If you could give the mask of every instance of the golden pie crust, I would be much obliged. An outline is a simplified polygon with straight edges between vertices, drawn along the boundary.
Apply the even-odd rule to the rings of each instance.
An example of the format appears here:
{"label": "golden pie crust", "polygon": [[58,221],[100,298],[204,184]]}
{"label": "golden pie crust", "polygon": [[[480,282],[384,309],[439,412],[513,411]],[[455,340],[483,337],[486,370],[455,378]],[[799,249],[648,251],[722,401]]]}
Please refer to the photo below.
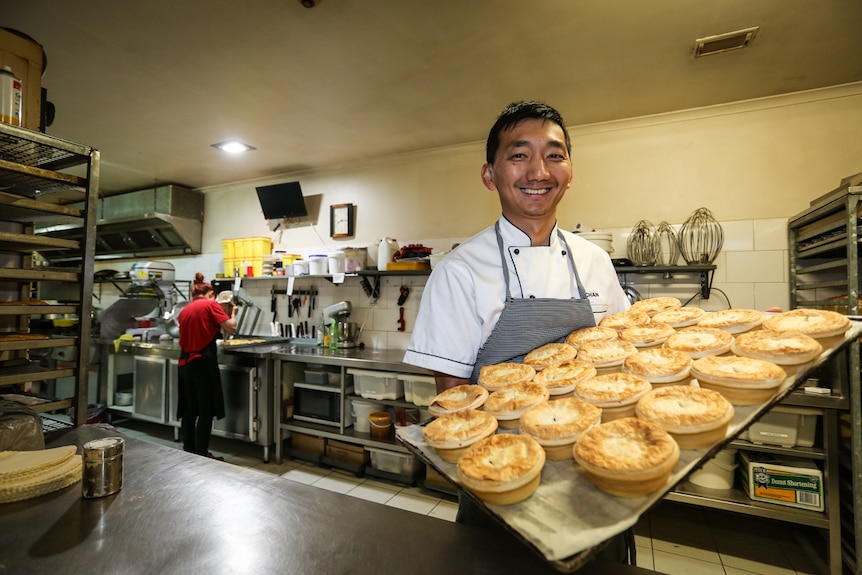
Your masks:
{"label": "golden pie crust", "polygon": [[599,375],[577,385],[573,393],[575,397],[602,408],[602,420],[606,421],[634,415],[636,403],[643,395],[652,389],[650,382],[643,377],[624,373],[612,373]]}
{"label": "golden pie crust", "polygon": [[523,362],[532,367],[538,371],[545,367],[576,358],[577,350],[573,347],[564,343],[549,343],[533,350],[525,356]]}
{"label": "golden pie crust", "polygon": [[675,328],[679,328],[694,325],[707,313],[705,310],[695,307],[680,307],[678,308],[660,312],[652,316],[652,321],[666,323]]}
{"label": "golden pie crust", "polygon": [[694,326],[681,329],[667,339],[664,343],[664,347],[687,353],[694,359],[711,355],[720,355],[729,351],[733,342],[733,337],[729,332],[716,328],[709,328]]}
{"label": "golden pie crust", "polygon": [[669,433],[656,423],[635,417],[627,417],[598,425],[584,432],[574,447],[573,454],[576,461],[584,470],[591,481],[601,490],[616,496],[627,497],[642,496],[662,488],[667,482],[674,467],[679,459],[680,451],[677,443]]}
{"label": "golden pie crust", "polygon": [[653,321],[644,326],[629,327],[620,331],[619,334],[620,339],[633,343],[637,347],[647,347],[659,345],[666,341],[669,336],[673,335],[676,331],[673,327],[668,324]]}
{"label": "golden pie crust", "polygon": [[741,356],[764,360],[781,365],[794,365],[812,361],[822,353],[823,347],[817,340],[810,336],[796,332],[779,332],[768,330],[759,330],[737,336],[731,348],[734,353]]}
{"label": "golden pie crust", "polygon": [[548,460],[564,460],[572,458],[572,446],[582,433],[591,427],[600,423],[601,419],[601,408],[576,398],[566,398],[555,401],[544,402],[524,412],[520,420],[520,433],[533,437],[545,449]]}
{"label": "golden pie crust", "polygon": [[681,381],[689,376],[692,363],[691,357],[685,352],[667,348],[654,348],[641,350],[625,359],[622,365],[622,372],[644,377],[652,384],[663,384]]}
{"label": "golden pie crust", "polygon": [[478,379],[478,384],[490,391],[494,391],[501,388],[518,383],[531,381],[536,374],[536,370],[532,366],[520,363],[507,362],[497,364],[481,366],[480,373]]}
{"label": "golden pie crust", "polygon": [[508,429],[518,429],[518,420],[525,411],[549,399],[549,391],[547,387],[533,382],[525,382],[502,388],[490,394],[484,404],[484,410],[497,418],[500,427]]}
{"label": "golden pie crust", "polygon": [[814,309],[795,309],[764,319],[763,328],[775,331],[790,331],[802,333],[814,338],[825,338],[843,335],[850,327],[850,321],[846,316],[833,311]]}
{"label": "golden pie crust", "polygon": [[428,407],[429,412],[436,417],[466,409],[479,409],[484,403],[490,394],[483,386],[466,384],[453,387],[443,391],[434,397]]}
{"label": "golden pie crust", "polygon": [[653,316],[657,313],[681,308],[681,303],[679,299],[674,297],[654,297],[637,301],[632,304],[630,310],[647,313],[649,316]]}
{"label": "golden pie crust", "polygon": [[646,312],[640,311],[635,311],[631,310],[611,314],[606,316],[600,321],[599,326],[611,328],[620,331],[626,328],[647,325],[650,321],[650,317]]}
{"label": "golden pie crust", "polygon": [[467,447],[479,440],[496,433],[498,426],[497,420],[489,413],[473,409],[467,409],[461,411],[447,414],[433,420],[423,428],[423,435],[427,444],[436,450],[443,460],[452,463],[456,463]]}
{"label": "golden pie crust", "polygon": [[637,416],[657,423],[672,435],[682,449],[694,449],[708,447],[725,438],[728,426],[735,413],[733,406],[722,394],[716,391],[694,386],[673,385],[651,390],[639,400],[636,409]]}
{"label": "golden pie crust", "polygon": [[12,332],[7,332],[5,333],[0,333],[0,342],[5,341],[13,341],[36,340],[42,340],[49,339],[49,335],[34,333]]}
{"label": "golden pie crust", "polygon": [[630,342],[619,339],[611,341],[596,341],[585,343],[577,350],[577,359],[590,363],[598,368],[602,368],[618,366],[622,364],[625,358],[637,352],[636,346]]}
{"label": "golden pie crust", "polygon": [[619,336],[617,330],[609,327],[595,326],[577,330],[569,334],[564,342],[578,349],[582,344],[593,341],[612,341],[618,339]]}
{"label": "golden pie crust", "polygon": [[699,327],[703,327],[721,329],[732,334],[743,333],[751,330],[760,325],[764,320],[764,314],[758,310],[752,309],[727,309],[708,313],[696,323]]}
{"label": "golden pie crust", "polygon": [[570,394],[578,383],[587,379],[594,377],[597,373],[596,368],[590,363],[582,360],[574,359],[555,365],[547,367],[538,373],[533,380],[533,382],[547,387],[552,398],[555,396]]}
{"label": "golden pie crust", "polygon": [[541,480],[541,472],[546,459],[545,451],[539,443],[528,435],[506,433],[492,435],[471,445],[459,459],[456,471],[459,482],[485,502],[494,504],[505,505],[522,501],[531,495],[538,487]]}
{"label": "golden pie crust", "polygon": [[737,356],[712,356],[694,360],[692,367],[692,376],[696,378],[700,386],[717,391],[735,405],[751,405],[764,402],[771,398],[787,377],[785,370],[774,363],[763,360]]}

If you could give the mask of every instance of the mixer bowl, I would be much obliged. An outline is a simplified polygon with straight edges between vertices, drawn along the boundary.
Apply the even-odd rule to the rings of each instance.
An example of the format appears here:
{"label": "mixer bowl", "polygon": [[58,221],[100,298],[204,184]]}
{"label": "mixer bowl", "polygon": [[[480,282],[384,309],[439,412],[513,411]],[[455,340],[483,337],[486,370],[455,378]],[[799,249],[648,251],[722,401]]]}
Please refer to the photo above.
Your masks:
{"label": "mixer bowl", "polygon": [[337,332],[337,342],[340,347],[350,347],[356,344],[359,333],[358,324],[354,322],[336,322]]}

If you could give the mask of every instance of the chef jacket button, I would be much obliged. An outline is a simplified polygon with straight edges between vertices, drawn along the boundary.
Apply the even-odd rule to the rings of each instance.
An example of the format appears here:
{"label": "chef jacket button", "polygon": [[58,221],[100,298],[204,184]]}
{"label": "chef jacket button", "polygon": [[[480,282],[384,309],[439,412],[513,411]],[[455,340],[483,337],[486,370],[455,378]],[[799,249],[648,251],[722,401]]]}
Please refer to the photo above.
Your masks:
{"label": "chef jacket button", "polygon": [[520,250],[516,248],[515,250],[514,248],[514,254],[516,254],[516,255],[520,253]]}
{"label": "chef jacket button", "polygon": [[530,295],[529,298],[531,299],[535,299],[535,295]]}
{"label": "chef jacket button", "polygon": [[562,255],[565,256],[567,255],[567,251],[566,250],[562,250]]}

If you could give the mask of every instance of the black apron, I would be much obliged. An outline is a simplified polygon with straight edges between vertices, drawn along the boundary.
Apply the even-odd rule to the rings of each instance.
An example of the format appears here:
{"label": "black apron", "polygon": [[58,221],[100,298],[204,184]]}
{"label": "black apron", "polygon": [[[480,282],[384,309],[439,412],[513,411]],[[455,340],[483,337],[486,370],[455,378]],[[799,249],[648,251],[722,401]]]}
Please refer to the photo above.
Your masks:
{"label": "black apron", "polygon": [[185,385],[205,385],[210,386],[210,394],[213,404],[213,413],[217,419],[223,419],[225,415],[225,406],[217,355],[218,351],[217,342],[220,336],[220,330],[209,343],[202,350],[190,352],[182,351],[179,359],[187,359],[192,353],[200,353],[201,357],[178,367],[179,390],[176,416],[178,420],[183,418],[185,409]]}
{"label": "black apron", "polygon": [[562,245],[562,256],[566,257],[572,279],[572,297],[568,299],[544,298],[514,298],[511,294],[509,268],[505,249],[498,223],[494,225],[504,273],[506,296],[502,312],[490,335],[478,352],[471,377],[472,383],[476,383],[482,366],[511,361],[520,364],[526,354],[536,348],[551,342],[562,342],[573,330],[596,325],[591,305],[582,286],[571,252],[562,232],[558,229],[557,233]]}

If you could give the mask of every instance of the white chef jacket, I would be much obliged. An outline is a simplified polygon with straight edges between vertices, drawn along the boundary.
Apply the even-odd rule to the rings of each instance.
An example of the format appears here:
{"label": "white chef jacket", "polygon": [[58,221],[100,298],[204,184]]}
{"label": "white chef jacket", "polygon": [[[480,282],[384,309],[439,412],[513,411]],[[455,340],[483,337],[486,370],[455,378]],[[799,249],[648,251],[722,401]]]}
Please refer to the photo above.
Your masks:
{"label": "white chef jacket", "polygon": [[[404,362],[457,377],[470,377],[478,352],[491,333],[504,307],[505,287],[499,247],[493,225],[460,245],[436,265],[424,289],[419,311]],[[509,267],[511,296],[515,298],[539,297],[564,299],[579,296],[563,245],[554,227],[549,246],[530,246],[530,237],[501,216],[499,222]],[[563,231],[597,323],[608,314],[628,310],[630,304],[621,288],[609,256],[603,249],[575,234]]]}

